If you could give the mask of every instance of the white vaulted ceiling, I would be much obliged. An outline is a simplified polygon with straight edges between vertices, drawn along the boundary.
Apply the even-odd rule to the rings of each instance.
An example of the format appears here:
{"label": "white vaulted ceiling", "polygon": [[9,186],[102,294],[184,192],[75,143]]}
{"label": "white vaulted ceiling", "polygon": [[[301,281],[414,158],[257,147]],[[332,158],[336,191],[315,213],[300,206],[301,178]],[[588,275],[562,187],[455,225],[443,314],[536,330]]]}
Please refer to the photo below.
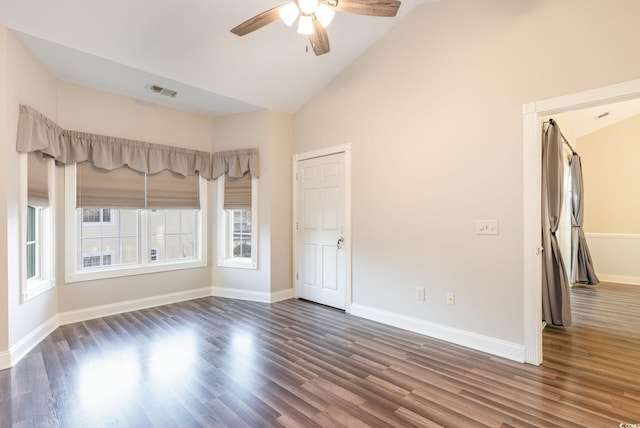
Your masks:
{"label": "white vaulted ceiling", "polygon": [[[403,0],[398,15],[394,19],[338,13],[328,29],[331,50],[328,54],[316,57],[310,48],[307,53],[307,38],[278,21],[243,37],[234,36],[229,30],[246,19],[286,1],[263,0],[112,0],[108,2],[89,0],[0,0],[0,22],[12,30],[43,64],[59,79],[97,88],[140,99],[209,115],[222,115],[268,108],[293,113],[365,51],[414,7],[433,0]],[[148,82],[179,91],[177,98],[173,99],[156,94],[144,88]]]}

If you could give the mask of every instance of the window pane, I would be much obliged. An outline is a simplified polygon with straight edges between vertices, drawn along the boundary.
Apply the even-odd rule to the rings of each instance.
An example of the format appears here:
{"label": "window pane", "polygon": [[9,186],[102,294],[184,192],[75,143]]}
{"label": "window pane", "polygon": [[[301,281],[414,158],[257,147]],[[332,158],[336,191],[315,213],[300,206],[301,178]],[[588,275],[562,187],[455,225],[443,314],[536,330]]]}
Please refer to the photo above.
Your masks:
{"label": "window pane", "polygon": [[36,208],[28,205],[27,210],[27,242],[32,242],[36,240]]}
{"label": "window pane", "polygon": [[117,215],[120,223],[120,232],[121,236],[137,236],[138,232],[138,214],[137,210],[112,210],[112,213]]}
{"label": "window pane", "polygon": [[97,254],[99,254],[101,249],[101,244],[100,239],[88,238],[90,239],[82,239],[81,250],[81,257],[83,258]]}
{"label": "window pane", "polygon": [[120,260],[120,239],[117,237],[114,238],[113,237],[109,238],[103,238],[101,241],[102,245],[101,246],[101,256],[108,255],[113,256],[112,260],[119,264]]}
{"label": "window pane", "polygon": [[166,243],[166,259],[175,259],[184,257],[181,249],[180,240],[180,234],[175,234],[173,235],[165,235]]}
{"label": "window pane", "polygon": [[191,235],[187,235],[183,234],[181,240],[181,245],[184,256],[184,257],[188,257],[190,258],[194,257],[195,252],[194,241],[194,237]]}
{"label": "window pane", "polygon": [[182,231],[180,230],[181,226],[181,210],[166,210],[166,214],[165,233],[168,234],[178,234]]}
{"label": "window pane", "polygon": [[27,279],[35,277],[37,272],[36,271],[36,243],[27,243]]}
{"label": "window pane", "polygon": [[164,254],[164,245],[165,241],[163,235],[155,235],[150,238],[151,257],[155,255],[155,259],[151,261],[161,261],[165,259]]}
{"label": "window pane", "polygon": [[193,233],[196,214],[196,211],[190,210],[182,210],[181,221],[181,231],[183,234],[188,233]]}
{"label": "window pane", "polygon": [[[81,237],[81,252],[82,268],[138,263],[138,210],[113,209],[105,208],[103,209],[82,209]],[[97,217],[97,222],[86,222],[85,219],[94,219]]]}
{"label": "window pane", "polygon": [[230,234],[232,257],[251,258],[251,210],[249,209],[230,210],[231,219],[232,219]]}
{"label": "window pane", "polygon": [[163,235],[165,227],[165,210],[153,210],[149,212],[149,226],[151,235]]}
{"label": "window pane", "polygon": [[198,211],[186,209],[170,209],[168,210],[154,210],[149,212],[149,235],[150,247],[153,251],[149,256],[151,261],[171,260],[194,257],[195,251],[195,221]]}
{"label": "window pane", "polygon": [[122,258],[121,263],[126,264],[138,263],[138,241],[137,237],[122,237]]}

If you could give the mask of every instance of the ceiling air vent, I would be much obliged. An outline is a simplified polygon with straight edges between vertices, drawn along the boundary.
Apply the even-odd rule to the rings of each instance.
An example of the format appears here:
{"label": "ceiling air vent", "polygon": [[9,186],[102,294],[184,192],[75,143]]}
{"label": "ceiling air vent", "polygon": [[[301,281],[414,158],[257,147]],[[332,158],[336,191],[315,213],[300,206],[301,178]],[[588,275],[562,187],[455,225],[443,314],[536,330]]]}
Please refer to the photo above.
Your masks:
{"label": "ceiling air vent", "polygon": [[159,94],[174,98],[176,98],[177,95],[177,91],[165,88],[157,85],[153,85],[149,83],[144,87],[147,89]]}

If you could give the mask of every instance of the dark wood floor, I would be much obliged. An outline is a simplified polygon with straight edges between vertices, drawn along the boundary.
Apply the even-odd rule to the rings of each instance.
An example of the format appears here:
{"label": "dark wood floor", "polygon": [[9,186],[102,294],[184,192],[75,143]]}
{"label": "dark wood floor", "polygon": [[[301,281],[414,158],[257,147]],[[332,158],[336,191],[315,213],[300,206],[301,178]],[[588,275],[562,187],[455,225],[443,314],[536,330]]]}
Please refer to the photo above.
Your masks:
{"label": "dark wood floor", "polygon": [[358,318],[308,302],[292,300],[271,305],[216,298],[201,299],[60,327],[10,370],[0,371],[0,427],[152,427],[247,426],[335,427],[386,426],[617,427],[622,423],[640,423],[640,287],[605,284],[595,289],[573,289],[575,327],[564,329],[545,329],[545,365],[537,367],[512,362]]}

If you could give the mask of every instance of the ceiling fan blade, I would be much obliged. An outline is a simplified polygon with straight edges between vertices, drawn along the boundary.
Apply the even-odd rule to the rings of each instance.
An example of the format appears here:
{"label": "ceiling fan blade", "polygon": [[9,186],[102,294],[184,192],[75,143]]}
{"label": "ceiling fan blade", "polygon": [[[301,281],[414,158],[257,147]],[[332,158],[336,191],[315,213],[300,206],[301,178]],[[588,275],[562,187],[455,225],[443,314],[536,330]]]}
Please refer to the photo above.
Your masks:
{"label": "ceiling fan blade", "polygon": [[326,3],[331,6],[335,3],[334,9],[341,12],[370,16],[395,17],[402,2],[396,0],[330,0]]}
{"label": "ceiling fan blade", "polygon": [[314,53],[318,56],[329,52],[330,50],[329,42],[327,33],[325,28],[321,24],[317,19],[313,21],[313,33],[309,35],[309,40],[313,49]]}
{"label": "ceiling fan blade", "polygon": [[239,36],[243,36],[254,31],[259,29],[275,21],[279,18],[279,11],[280,5],[261,13],[231,29],[231,32]]}

